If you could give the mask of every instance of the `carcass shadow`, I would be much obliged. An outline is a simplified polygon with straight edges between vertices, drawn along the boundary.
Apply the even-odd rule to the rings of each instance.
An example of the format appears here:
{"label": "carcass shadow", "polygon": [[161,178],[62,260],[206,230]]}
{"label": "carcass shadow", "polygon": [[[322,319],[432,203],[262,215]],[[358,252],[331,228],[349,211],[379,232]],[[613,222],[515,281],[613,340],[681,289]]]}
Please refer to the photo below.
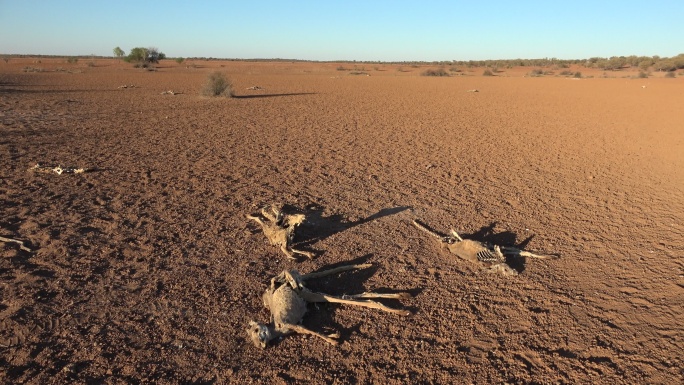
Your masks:
{"label": "carcass shadow", "polygon": [[[413,298],[422,292],[423,288],[414,288],[406,290],[401,290],[379,287],[365,287],[364,283],[374,276],[378,269],[377,264],[366,268],[346,271],[336,274],[313,279],[306,281],[306,287],[313,291],[339,297],[345,295],[357,294],[365,292],[390,293],[409,292]],[[308,304],[310,310],[302,323],[308,328],[321,332],[338,332],[340,336],[340,342],[347,340],[355,333],[360,334],[362,325],[358,323],[348,327],[343,327],[334,321],[334,313],[338,307],[342,306],[353,310],[385,312],[379,310],[363,308],[358,306],[329,303]],[[324,271],[342,266],[364,264],[368,263],[373,254],[367,254],[351,260],[323,266],[316,271]],[[414,313],[418,310],[413,307],[406,306],[401,300],[393,299],[372,299],[372,301],[380,302],[387,306],[397,309],[404,309]],[[391,317],[403,317],[395,314],[387,314]],[[326,330],[321,330],[321,325],[325,326]]]}
{"label": "carcass shadow", "polygon": [[[459,234],[465,239],[470,239],[493,245],[514,247],[519,250],[525,250],[527,246],[535,236],[534,234],[519,242],[517,242],[517,234],[511,231],[505,231],[497,233],[493,232],[498,222],[492,222],[488,225],[482,227],[474,233],[466,234]],[[519,255],[515,255],[506,254],[506,264],[519,273],[525,272],[526,258]]]}
{"label": "carcass shadow", "polygon": [[276,97],[293,96],[310,95],[317,94],[314,92],[305,92],[303,93],[294,93],[272,94],[266,94],[244,95],[234,95],[231,97],[239,99],[264,98]]}
{"label": "carcass shadow", "polygon": [[[477,231],[470,233],[458,233],[463,239],[481,242],[485,244],[512,247],[522,251],[526,249],[528,245],[534,237],[534,234],[519,242],[517,240],[517,234],[511,231],[495,232],[494,230],[498,222],[493,222],[488,225],[482,227]],[[506,263],[520,274],[525,270],[526,258],[517,254],[506,254]],[[444,237],[448,236],[452,238],[452,234],[446,234],[435,230],[421,222],[419,223],[426,228]]]}
{"label": "carcass shadow", "polygon": [[382,209],[375,213],[365,218],[360,219],[356,221],[348,221],[340,214],[335,214],[328,216],[324,216],[324,207],[316,204],[310,204],[302,210],[298,210],[294,207],[285,205],[284,210],[288,212],[300,212],[306,215],[306,221],[298,228],[296,241],[299,245],[310,246],[314,243],[324,240],[333,235],[352,228],[387,216],[394,215],[412,208],[408,206],[400,206]]}

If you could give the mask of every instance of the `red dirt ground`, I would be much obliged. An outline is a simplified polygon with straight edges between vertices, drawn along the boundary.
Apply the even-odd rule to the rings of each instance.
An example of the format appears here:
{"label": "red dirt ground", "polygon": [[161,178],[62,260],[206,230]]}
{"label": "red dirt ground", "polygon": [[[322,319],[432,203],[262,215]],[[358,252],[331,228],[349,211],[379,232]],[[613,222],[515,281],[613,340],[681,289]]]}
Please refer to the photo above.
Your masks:
{"label": "red dirt ground", "polygon": [[[424,66],[269,62],[191,61],[180,66],[168,60],[152,73],[112,60],[67,64],[61,59],[13,59],[0,65],[0,236],[26,241],[30,254],[13,243],[0,243],[0,381],[7,383],[312,383],[350,384],[459,383],[681,383],[684,351],[684,135],[683,130],[684,78],[635,79],[577,68],[593,78],[525,77],[530,68],[507,69],[493,77],[482,76],[482,69],[463,70],[464,76],[437,78],[420,76]],[[373,269],[331,277],[310,286],[337,295],[373,290],[409,290],[415,298],[387,303],[414,312],[408,317],[340,305],[311,306],[303,325],[321,332],[340,331],[342,344],[333,346],[312,337],[293,335],[262,351],[245,339],[248,320],[268,321],[260,296],[272,276],[289,267],[307,272],[354,261],[373,262]],[[417,217],[441,232],[453,227],[465,236],[562,256],[557,260],[527,260],[517,278],[490,274],[454,257],[409,223]],[[301,248],[318,252],[315,260],[289,262],[244,215],[272,202],[286,203],[308,213],[309,222],[300,229]],[[209,98],[198,95],[208,73],[219,69],[233,80],[238,98]],[[28,171],[36,162],[89,168],[85,174],[47,174]],[[44,72],[22,72],[28,65]],[[165,89],[183,93],[163,96]]]}

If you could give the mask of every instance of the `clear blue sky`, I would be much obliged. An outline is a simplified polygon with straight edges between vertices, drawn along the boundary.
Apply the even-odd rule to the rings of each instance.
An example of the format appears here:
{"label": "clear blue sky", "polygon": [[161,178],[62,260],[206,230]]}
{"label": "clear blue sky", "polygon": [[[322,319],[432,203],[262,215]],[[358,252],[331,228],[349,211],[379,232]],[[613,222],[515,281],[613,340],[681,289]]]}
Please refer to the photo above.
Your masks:
{"label": "clear blue sky", "polygon": [[366,0],[270,1],[248,0],[237,1],[75,0],[0,0],[0,54],[95,55],[111,56],[113,47],[119,46],[127,52],[134,47],[157,47],[169,57],[273,58],[315,60],[354,60],[411,61],[505,59],[554,57],[564,59],[637,55],[670,57],[684,52],[684,0],[644,1],[523,1],[494,1]]}

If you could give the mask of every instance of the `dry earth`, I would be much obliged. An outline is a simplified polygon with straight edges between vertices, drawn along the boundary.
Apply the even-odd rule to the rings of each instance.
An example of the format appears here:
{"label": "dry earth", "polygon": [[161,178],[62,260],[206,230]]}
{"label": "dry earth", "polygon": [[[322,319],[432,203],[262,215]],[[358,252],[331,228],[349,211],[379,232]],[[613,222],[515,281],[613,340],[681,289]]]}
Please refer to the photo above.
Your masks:
{"label": "dry earth", "polygon": [[[356,64],[360,76],[327,63],[165,62],[153,73],[112,60],[67,64],[61,59],[13,59],[0,65],[0,236],[24,241],[33,252],[22,251],[16,243],[0,243],[0,381],[6,383],[198,383],[425,384],[436,383],[592,383],[596,384],[681,383],[684,351],[684,140],[684,78],[631,79],[619,72],[578,80],[555,76],[525,77],[530,68],[511,69],[486,78],[481,69],[463,70],[464,77],[436,78],[419,76],[424,67]],[[366,309],[333,305],[312,306],[303,325],[320,332],[340,331],[343,341],[337,348],[312,337],[293,335],[264,350],[252,346],[244,333],[248,321],[269,319],[260,297],[270,277],[289,267],[308,272],[353,261],[374,263],[374,269],[332,277],[311,286],[336,295],[371,290],[409,290],[416,297],[387,304],[412,310],[408,318]],[[517,278],[485,273],[441,250],[437,242],[409,224],[415,217],[442,231],[452,227],[468,237],[562,255],[557,261],[527,260]],[[275,201],[303,209],[310,221],[300,229],[299,247],[318,253],[313,261],[289,262],[244,215]],[[207,74],[220,69],[233,80],[238,98],[207,98],[198,95]],[[88,168],[84,174],[50,174],[27,171],[36,163]],[[43,72],[23,72],[28,65]],[[161,95],[168,89],[182,94]]]}

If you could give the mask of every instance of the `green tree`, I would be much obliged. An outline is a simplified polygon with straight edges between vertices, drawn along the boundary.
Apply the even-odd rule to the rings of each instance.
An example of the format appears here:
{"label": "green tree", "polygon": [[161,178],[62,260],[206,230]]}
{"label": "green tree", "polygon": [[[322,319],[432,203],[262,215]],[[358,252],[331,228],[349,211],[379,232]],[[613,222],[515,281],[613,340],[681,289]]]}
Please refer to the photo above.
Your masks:
{"label": "green tree", "polygon": [[151,63],[158,63],[160,59],[161,60],[165,59],[166,55],[162,52],[159,51],[158,48],[154,47],[150,47],[148,48],[147,49],[147,61]]}
{"label": "green tree", "polygon": [[648,60],[643,60],[639,62],[638,66],[641,71],[647,71],[653,63],[651,59],[646,59]]}
{"label": "green tree", "polygon": [[148,56],[148,52],[146,48],[138,47],[136,47],[132,49],[131,50],[124,60],[127,62],[139,63],[143,63],[147,61]]}
{"label": "green tree", "polygon": [[174,60],[180,65],[184,62],[185,59],[181,57],[179,57]]}
{"label": "green tree", "polygon": [[114,55],[118,58],[121,59],[125,54],[125,53],[121,48],[117,46],[113,50]]}
{"label": "green tree", "polygon": [[654,65],[654,69],[657,71],[675,71],[677,68],[673,60],[665,59],[667,60],[663,60],[657,61]]}

